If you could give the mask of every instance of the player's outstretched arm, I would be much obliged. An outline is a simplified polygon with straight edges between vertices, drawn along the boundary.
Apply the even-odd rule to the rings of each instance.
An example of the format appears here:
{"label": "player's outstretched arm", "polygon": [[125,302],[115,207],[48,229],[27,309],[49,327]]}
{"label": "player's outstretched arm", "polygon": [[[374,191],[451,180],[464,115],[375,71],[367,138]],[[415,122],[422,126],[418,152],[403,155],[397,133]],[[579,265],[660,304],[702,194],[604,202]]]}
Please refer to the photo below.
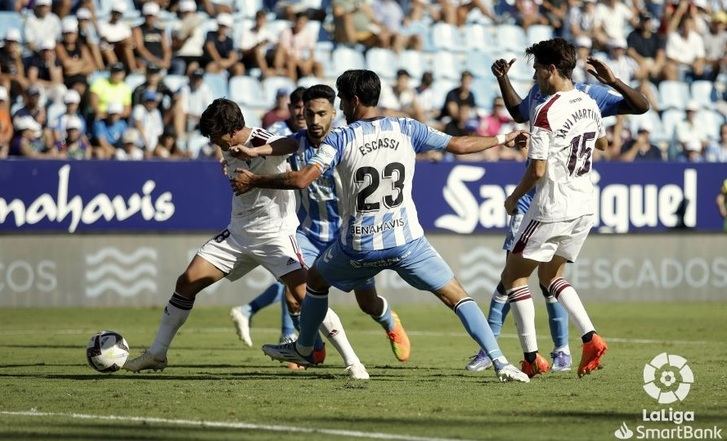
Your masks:
{"label": "player's outstretched arm", "polygon": [[277,139],[265,145],[254,147],[247,147],[243,145],[239,145],[231,146],[229,151],[232,156],[240,159],[247,160],[258,157],[271,156],[283,156],[291,154],[297,151],[298,145],[296,141],[293,138],[287,137]]}
{"label": "player's outstretched arm", "polygon": [[511,215],[515,214],[518,200],[528,193],[537,182],[540,179],[545,175],[547,168],[547,160],[531,159],[527,168],[517,187],[513,191],[513,192],[505,201],[505,206],[507,213]]}
{"label": "player's outstretched arm", "polygon": [[291,171],[274,175],[257,175],[246,169],[239,168],[235,170],[235,176],[230,180],[231,186],[237,196],[248,191],[253,188],[291,189],[292,190],[305,188],[321,176],[322,172],[318,165],[311,164],[298,171]]}
{"label": "player's outstretched arm", "polygon": [[602,61],[590,56],[587,61],[589,66],[587,71],[602,83],[611,87],[617,91],[623,96],[624,100],[619,106],[617,110],[617,114],[642,114],[648,111],[650,106],[646,97],[637,90],[631,87],[615,76],[609,67]]}
{"label": "player's outstretched arm", "polygon": [[480,152],[498,145],[504,145],[510,147],[523,148],[527,143],[527,134],[520,130],[516,130],[507,134],[499,135],[492,137],[470,136],[456,136],[451,138],[447,146],[447,151],[456,154],[467,154]]}
{"label": "player's outstretched arm", "polygon": [[511,83],[507,74],[509,69],[516,60],[513,57],[509,62],[503,59],[496,60],[491,67],[491,69],[498,82],[503,100],[508,111],[515,122],[520,123],[526,122],[527,120],[520,112],[519,107],[522,101],[522,99],[515,90]]}

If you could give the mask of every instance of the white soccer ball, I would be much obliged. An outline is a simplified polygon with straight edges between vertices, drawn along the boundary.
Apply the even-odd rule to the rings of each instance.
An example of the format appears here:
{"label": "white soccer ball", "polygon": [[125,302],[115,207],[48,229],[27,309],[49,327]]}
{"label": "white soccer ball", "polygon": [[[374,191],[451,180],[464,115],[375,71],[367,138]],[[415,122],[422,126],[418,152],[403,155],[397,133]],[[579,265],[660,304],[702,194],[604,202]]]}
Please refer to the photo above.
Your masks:
{"label": "white soccer ball", "polygon": [[124,364],[129,354],[129,347],[127,342],[119,333],[112,331],[102,331],[91,337],[86,349],[87,361],[90,367],[99,372],[114,372],[120,369]]}

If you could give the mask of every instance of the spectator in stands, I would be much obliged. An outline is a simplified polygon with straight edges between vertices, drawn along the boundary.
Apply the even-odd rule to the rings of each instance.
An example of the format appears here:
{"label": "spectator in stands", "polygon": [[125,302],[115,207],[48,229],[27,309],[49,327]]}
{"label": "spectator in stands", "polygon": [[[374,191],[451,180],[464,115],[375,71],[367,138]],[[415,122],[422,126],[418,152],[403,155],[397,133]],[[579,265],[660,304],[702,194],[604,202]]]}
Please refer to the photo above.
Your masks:
{"label": "spectator in stands", "polygon": [[92,19],[93,17],[90,11],[86,8],[81,8],[76,12],[76,17],[78,21],[79,35],[79,40],[80,44],[87,45],[90,51],[97,70],[102,70],[106,67],[99,47],[100,41],[100,37],[96,27]]}
{"label": "spectator in stands", "polygon": [[187,74],[199,66],[199,61],[203,54],[203,48],[206,36],[203,29],[204,18],[196,12],[197,8],[196,4],[194,0],[181,0],[178,6],[179,21],[175,22],[173,29],[172,46],[174,54],[172,74],[183,75]]}
{"label": "spectator in stands", "polygon": [[11,95],[19,95],[28,85],[22,54],[23,49],[21,43],[21,37],[20,33],[17,29],[11,28],[6,30],[2,48],[0,48],[0,86],[7,88]]}
{"label": "spectator in stands", "polygon": [[697,140],[691,140],[681,144],[681,150],[676,157],[676,161],[679,162],[700,163],[704,161],[702,154],[703,150],[702,144]]}
{"label": "spectator in stands", "polygon": [[486,136],[490,137],[505,133],[506,133],[505,128],[510,128],[513,123],[513,120],[506,108],[503,99],[498,96],[493,99],[491,112],[485,116],[479,119],[479,123],[475,133],[480,136]]}
{"label": "spectator in stands", "polygon": [[627,27],[635,27],[637,24],[636,15],[633,10],[619,0],[606,0],[596,6],[595,16],[594,31],[593,37],[600,47],[607,47],[609,41],[617,39],[623,39],[627,34]]}
{"label": "spectator in stands", "polygon": [[677,125],[676,130],[676,137],[682,148],[682,154],[689,159],[689,162],[695,162],[691,159],[695,158],[694,152],[698,152],[700,157],[703,148],[707,146],[709,139],[708,133],[705,127],[697,119],[697,113],[700,107],[696,102],[690,101],[686,107],[686,118]]}
{"label": "spectator in stands", "polygon": [[569,11],[566,20],[567,31],[571,38],[575,39],[582,36],[593,40],[596,20],[596,0],[583,0],[582,4],[579,0],[569,0]]}
{"label": "spectator in stands", "polygon": [[575,42],[576,50],[576,65],[572,73],[572,78],[574,82],[589,83],[594,83],[598,81],[593,76],[588,73],[588,60],[591,55],[592,41],[589,37],[582,35],[577,37]]}
{"label": "spectator in stands", "polygon": [[13,133],[13,125],[10,117],[9,96],[7,88],[0,86],[0,159],[4,159],[8,156],[10,143],[12,141]]}
{"label": "spectator in stands", "polygon": [[64,136],[55,143],[56,154],[59,158],[68,159],[91,159],[92,155],[92,148],[83,132],[84,123],[82,118],[72,114],[67,120],[64,131]]}
{"label": "spectator in stands", "polygon": [[611,39],[608,43],[608,54],[605,60],[604,60],[611,69],[616,77],[620,79],[627,84],[631,84],[637,74],[638,68],[638,64],[626,54],[627,46],[627,41],[622,37]]}
{"label": "spectator in stands", "polygon": [[537,3],[533,0],[516,0],[515,4],[517,12],[516,19],[516,23],[526,30],[530,26],[540,24],[547,24],[546,18],[539,13],[539,2]]}
{"label": "spectator in stands", "polygon": [[334,36],[334,40],[339,43],[352,45],[357,43],[369,47],[381,47],[388,48],[390,44],[390,35],[386,28],[379,23],[372,8],[372,0],[332,0],[335,29]]}
{"label": "spectator in stands", "polygon": [[303,95],[306,89],[303,87],[298,87],[291,92],[287,100],[287,111],[288,117],[284,120],[278,121],[266,127],[268,131],[275,135],[282,136],[289,134],[295,134],[300,130],[306,128],[305,113],[305,108],[303,100]]}
{"label": "spectator in stands", "polygon": [[267,16],[264,10],[258,10],[255,16],[255,24],[248,31],[243,33],[240,45],[242,56],[242,61],[245,67],[246,71],[256,67],[260,69],[262,78],[276,75],[275,71],[271,66],[273,63],[275,48],[278,37],[272,33],[267,25]]}
{"label": "spectator in stands", "polygon": [[123,109],[120,112],[122,117],[126,117],[130,114],[131,108],[131,96],[132,92],[129,86],[124,82],[125,76],[125,72],[124,65],[120,63],[114,63],[109,68],[110,73],[109,78],[105,78],[101,77],[94,81],[90,89],[90,103],[93,113],[97,117],[102,118],[107,111],[107,107],[110,102],[114,102],[123,105]]}
{"label": "spectator in stands", "polygon": [[23,116],[16,116],[13,121],[14,126],[15,136],[11,144],[9,154],[13,156],[22,156],[37,159],[41,159],[55,156],[54,151],[50,151],[44,143],[42,137],[42,126],[28,114]]}
{"label": "spectator in stands", "polygon": [[444,132],[452,136],[466,136],[474,134],[477,126],[477,122],[472,116],[472,108],[466,102],[462,102],[457,108],[458,113],[453,116],[449,122],[445,125]]}
{"label": "spectator in stands", "polygon": [[543,14],[547,21],[547,24],[551,26],[554,30],[554,34],[564,37],[569,37],[569,35],[564,35],[566,22],[568,11],[568,4],[567,0],[542,0],[542,6]]}
{"label": "spectator in stands", "polygon": [[177,135],[175,131],[171,129],[166,129],[159,138],[157,145],[153,152],[153,157],[164,159],[183,159],[189,157],[186,152],[179,148],[177,142]]}
{"label": "spectator in stands", "polygon": [[142,146],[145,151],[151,153],[156,146],[159,136],[164,132],[164,125],[161,114],[158,108],[159,97],[157,93],[150,90],[144,92],[142,104],[137,104],[132,111],[132,125],[139,131],[142,141],[136,144]]}
{"label": "spectator in stands", "polygon": [[637,25],[633,31],[628,35],[627,42],[628,45],[627,54],[639,64],[639,70],[637,77],[641,79],[660,79],[666,61],[665,50],[666,43],[664,37],[657,33],[658,27],[658,21],[646,14],[642,13],[639,17]]}
{"label": "spectator in stands", "polygon": [[70,89],[66,93],[63,99],[66,109],[65,113],[59,116],[55,121],[51,121],[49,124],[53,131],[53,139],[54,143],[60,142],[65,139],[69,121],[74,120],[77,118],[80,120],[80,125],[78,129],[81,135],[86,136],[86,125],[79,111],[79,106],[81,98],[78,92],[74,89]]}
{"label": "spectator in stands", "polygon": [[180,91],[181,112],[185,117],[186,127],[177,127],[177,133],[179,134],[194,130],[197,126],[202,113],[213,100],[211,92],[204,80],[204,70],[200,68],[190,73],[189,80],[189,84],[182,87]]}
{"label": "spectator in stands", "polygon": [[13,119],[24,116],[29,116],[35,120],[39,124],[41,128],[46,126],[47,121],[46,110],[41,104],[41,89],[36,86],[30,86],[26,92],[24,101],[25,105],[15,112],[13,116]]}
{"label": "spectator in stands", "polygon": [[200,0],[201,5],[204,11],[211,17],[215,17],[222,13],[231,14],[234,12],[235,6],[236,3],[232,0]]}
{"label": "spectator in stands", "polygon": [[56,46],[56,55],[63,69],[63,78],[65,86],[69,89],[73,88],[83,95],[87,88],[87,77],[96,70],[96,64],[94,61],[91,50],[88,45],[79,40],[78,25],[76,18],[72,16],[68,16],[63,19],[62,24],[62,32],[63,38],[61,43]]}
{"label": "spectator in stands", "polygon": [[624,162],[645,161],[663,161],[662,151],[650,141],[650,133],[653,129],[649,123],[645,122],[639,127],[636,138],[629,141],[623,145],[619,159]]}
{"label": "spectator in stands", "polygon": [[94,156],[101,159],[113,158],[115,154],[116,149],[122,147],[121,142],[121,138],[127,128],[127,122],[121,117],[124,110],[124,105],[119,102],[109,102],[105,111],[105,118],[97,120],[94,124],[92,143],[94,147]]}
{"label": "spectator in stands", "polygon": [[64,94],[66,88],[63,84],[63,73],[60,61],[56,58],[55,45],[55,41],[50,40],[42,42],[38,45],[39,51],[32,56],[29,61],[27,71],[29,84],[36,85],[44,90],[46,96],[54,100]]}
{"label": "spectator in stands", "polygon": [[419,86],[415,90],[417,96],[417,100],[423,115],[424,120],[427,124],[436,128],[441,128],[441,124],[436,120],[438,116],[440,109],[434,98],[434,91],[432,87],[434,81],[432,71],[425,71],[422,75]]}
{"label": "spectator in stands", "polygon": [[108,22],[98,22],[98,29],[102,42],[100,48],[106,62],[110,64],[117,63],[120,59],[129,71],[136,71],[137,67],[136,58],[134,58],[132,32],[130,26],[122,19],[127,10],[127,5],[125,0],[114,0],[111,9],[110,18]]}
{"label": "spectator in stands", "polygon": [[171,66],[171,59],[172,55],[171,44],[164,29],[157,25],[157,19],[160,9],[158,4],[152,1],[150,1],[144,4],[142,11],[144,18],[144,23],[140,26],[134,28],[132,32],[137,59],[144,65],[154,64],[168,70]]}
{"label": "spectator in stands", "polygon": [[145,156],[145,152],[139,147],[140,142],[142,142],[139,132],[133,128],[129,128],[124,131],[121,142],[121,147],[115,150],[114,158],[117,160],[143,160]]}
{"label": "spectator in stands", "polygon": [[668,80],[683,80],[689,77],[696,78],[700,78],[704,75],[705,59],[705,51],[703,38],[694,30],[694,21],[690,16],[684,16],[677,31],[668,32],[665,50],[668,62],[665,67],[664,74],[664,78]]}
{"label": "spectator in stands", "polygon": [[281,34],[275,58],[275,63],[276,69],[283,69],[291,79],[296,80],[300,77],[313,75],[317,77],[322,77],[323,71],[322,65],[314,59],[317,36],[313,35],[306,27],[309,18],[303,13],[298,13],[295,20],[290,28],[284,29]]}
{"label": "spectator in stands", "polygon": [[470,109],[476,108],[476,101],[472,89],[473,76],[471,72],[467,71],[463,71],[461,75],[460,86],[448,92],[446,96],[444,105],[441,111],[440,118],[442,119],[447,117],[454,118],[462,114],[460,111],[460,106],[465,105]]}
{"label": "spectator in stands", "polygon": [[416,91],[410,84],[411,76],[407,70],[403,69],[399,69],[396,74],[396,81],[394,85],[391,89],[392,93],[392,103],[388,108],[403,115],[425,123],[425,116],[417,100],[417,95]]}
{"label": "spectator in stands", "polygon": [[727,12],[723,10],[713,13],[709,27],[709,32],[703,36],[705,48],[705,54],[707,69],[709,72],[708,80],[715,81],[720,73],[724,72],[727,65],[727,53],[725,50],[727,47]]}
{"label": "spectator in stands", "polygon": [[[440,20],[455,26],[461,26],[466,23],[468,14],[473,10],[477,9],[485,16],[491,19],[493,22],[496,21],[496,16],[486,2],[479,0],[437,0],[439,11],[433,11],[435,20]],[[414,3],[421,2],[421,0],[417,1]]]}
{"label": "spectator in stands", "polygon": [[168,88],[162,80],[161,67],[153,63],[146,64],[145,75],[145,81],[134,89],[132,93],[131,106],[133,107],[139,104],[143,104],[144,100],[143,96],[148,91],[156,92],[160,99],[159,107],[160,111],[164,114],[168,113],[173,106],[176,98],[174,92]]}
{"label": "spectator in stands", "polygon": [[267,129],[279,122],[285,121],[291,117],[295,113],[294,109],[299,108],[299,113],[296,117],[303,117],[302,95],[302,91],[298,92],[298,88],[294,92],[294,99],[292,102],[289,97],[289,90],[281,88],[276,91],[275,106],[263,115],[262,120],[262,126]]}
{"label": "spectator in stands", "polygon": [[709,162],[719,162],[723,163],[727,162],[727,123],[723,123],[720,127],[720,135],[719,140],[710,143],[705,152],[705,159]]}
{"label": "spectator in stands", "polygon": [[39,50],[39,46],[42,42],[49,41],[55,41],[61,38],[61,23],[59,17],[51,12],[51,0],[35,0],[33,11],[26,19],[24,25],[24,38],[26,46],[32,51],[35,52]]}
{"label": "spectator in stands", "polygon": [[205,51],[201,61],[202,66],[209,72],[216,73],[227,71],[232,75],[243,75],[245,70],[244,65],[240,62],[238,51],[235,50],[233,41],[230,35],[233,23],[233,17],[229,14],[223,13],[218,15],[216,19],[218,29],[207,33],[205,44]]}
{"label": "spectator in stands", "polygon": [[396,52],[400,52],[404,49],[422,50],[423,41],[419,34],[408,30],[403,26],[404,22],[404,13],[401,6],[394,0],[374,0],[372,8],[375,15],[385,29],[391,33],[391,49]]}

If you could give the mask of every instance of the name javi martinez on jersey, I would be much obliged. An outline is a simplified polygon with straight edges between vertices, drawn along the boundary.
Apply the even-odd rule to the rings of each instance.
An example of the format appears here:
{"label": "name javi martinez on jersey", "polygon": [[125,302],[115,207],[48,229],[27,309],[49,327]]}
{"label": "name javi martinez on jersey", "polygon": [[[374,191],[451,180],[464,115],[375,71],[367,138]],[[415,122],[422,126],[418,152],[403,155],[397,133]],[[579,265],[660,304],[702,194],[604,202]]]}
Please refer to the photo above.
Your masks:
{"label": "name javi martinez on jersey", "polygon": [[[600,128],[601,124],[600,114],[596,110],[588,108],[581,108],[570,115],[570,118],[566,119],[561,128],[557,129],[555,133],[556,138],[566,138],[568,133],[579,120],[586,119],[593,120]],[[570,103],[572,103],[583,100],[580,97],[570,100]]]}

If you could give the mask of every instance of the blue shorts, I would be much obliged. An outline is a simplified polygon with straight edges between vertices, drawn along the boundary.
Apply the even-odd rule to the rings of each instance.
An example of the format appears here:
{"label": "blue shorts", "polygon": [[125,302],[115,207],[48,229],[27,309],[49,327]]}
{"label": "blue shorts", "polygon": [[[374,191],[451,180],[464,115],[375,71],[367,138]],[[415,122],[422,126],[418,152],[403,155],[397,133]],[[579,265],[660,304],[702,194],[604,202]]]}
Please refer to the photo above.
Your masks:
{"label": "blue shorts", "polygon": [[435,291],[441,288],[454,278],[454,274],[448,265],[423,236],[407,244],[397,247],[376,251],[355,251],[348,249],[344,249],[338,240],[331,244],[315,263],[315,267],[323,277],[333,286],[346,292],[361,286],[366,280],[371,279],[382,270],[387,269],[396,271],[409,285],[420,290]]}
{"label": "blue shorts", "polygon": [[524,217],[524,213],[519,212],[514,215],[510,216],[506,237],[505,241],[503,245],[503,250],[507,251],[511,251],[514,246],[515,245],[518,231]]}
{"label": "blue shorts", "polygon": [[[333,244],[338,243],[338,241],[334,240],[330,242],[321,242],[312,238],[310,238],[301,232],[297,230],[296,237],[305,266],[309,268],[313,266],[316,260],[327,248]],[[375,283],[373,277],[372,277],[355,286],[354,288],[371,288],[375,287]]]}

